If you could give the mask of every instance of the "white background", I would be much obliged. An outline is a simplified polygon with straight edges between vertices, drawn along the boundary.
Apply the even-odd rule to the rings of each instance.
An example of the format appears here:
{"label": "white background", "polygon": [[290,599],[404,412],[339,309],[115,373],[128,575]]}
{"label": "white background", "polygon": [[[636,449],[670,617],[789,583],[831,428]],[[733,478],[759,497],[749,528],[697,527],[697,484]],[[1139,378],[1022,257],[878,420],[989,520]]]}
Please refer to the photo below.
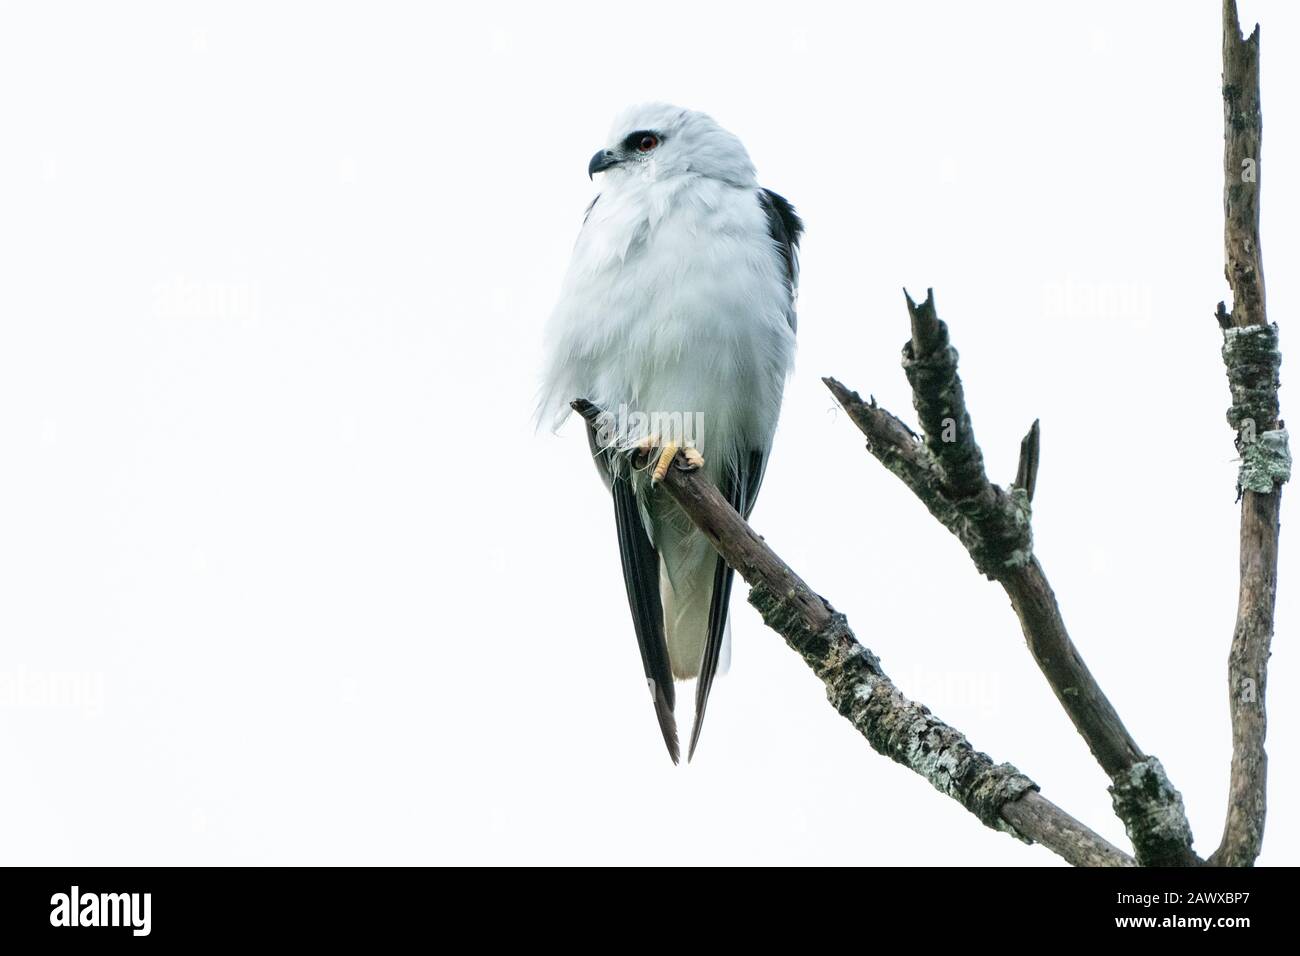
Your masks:
{"label": "white background", "polygon": [[[1228,293],[1222,274],[1220,42],[1218,2],[624,4],[4,6],[0,35],[0,840],[4,862],[35,864],[446,862],[1059,864],[1056,856],[988,830],[917,777],[877,755],[826,704],[820,684],[736,593],[733,672],[716,687],[694,765],[669,765],[644,690],[607,499],[572,422],[556,437],[531,430],[541,334],[592,187],[584,171],[620,107],[653,97],[709,111],[746,142],[765,184],[789,196],[806,219],[799,359],[754,525],[809,582],[842,609],[894,678],[997,759],[1015,762],[1059,804],[1123,846],[1101,774],[1034,666],[1002,590],[978,576],[961,548],[872,457],[818,380],[831,373],[904,415],[911,399],[897,359],[908,328],[901,290],[932,287],[958,347],[974,422],[995,480],[1011,479],[1019,439],[1036,416],[1044,428],[1034,537],[1076,643],[1143,749],[1159,756],[1185,797],[1201,853],[1216,846],[1224,817],[1230,748],[1225,665],[1236,601],[1235,465],[1214,304]],[[1288,370],[1300,359],[1300,109],[1300,8],[1254,0],[1242,19],[1263,21],[1263,240],[1271,316],[1280,323]],[[1285,535],[1269,695],[1270,811],[1263,863],[1295,863],[1300,849],[1295,534]]]}

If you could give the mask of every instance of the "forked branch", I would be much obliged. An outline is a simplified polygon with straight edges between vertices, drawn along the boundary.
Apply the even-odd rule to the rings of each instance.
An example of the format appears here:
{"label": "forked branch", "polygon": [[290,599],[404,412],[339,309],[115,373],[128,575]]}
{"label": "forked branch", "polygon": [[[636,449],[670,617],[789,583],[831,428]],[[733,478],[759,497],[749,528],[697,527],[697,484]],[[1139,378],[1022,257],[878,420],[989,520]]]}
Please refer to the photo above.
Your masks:
{"label": "forked branch", "polygon": [[1037,420],[1022,442],[1016,480],[1005,490],[988,479],[967,406],[946,324],[937,317],[932,291],[920,305],[906,295],[912,334],[903,349],[903,364],[924,438],[918,437],[900,419],[830,377],[823,381],[867,439],[867,449],[914,492],[931,513],[962,542],[980,572],[1003,586],[1020,621],[1029,650],[1070,719],[1109,778],[1113,801],[1142,865],[1189,865],[1199,862],[1192,851],[1192,837],[1182,802],[1157,759],[1143,754],[1081,657],[1067,632],[1054,594],[1033,551],[1030,502],[1037,482],[1040,436]]}
{"label": "forked branch", "polygon": [[[1132,859],[1039,794],[1036,784],[1009,764],[997,764],[970,745],[965,736],[933,715],[926,707],[907,698],[886,675],[874,654],[858,642],[844,617],[814,591],[758,536],[701,472],[672,467],[665,476],[664,487],[725,560],[750,584],[749,602],[758,609],[767,625],[781,635],[824,683],[829,701],[866,739],[875,750],[921,775],[940,791],[958,801],[986,825],[1047,847],[1075,866],[1132,866]],[[572,405],[589,422],[599,427],[602,411],[580,399]]]}

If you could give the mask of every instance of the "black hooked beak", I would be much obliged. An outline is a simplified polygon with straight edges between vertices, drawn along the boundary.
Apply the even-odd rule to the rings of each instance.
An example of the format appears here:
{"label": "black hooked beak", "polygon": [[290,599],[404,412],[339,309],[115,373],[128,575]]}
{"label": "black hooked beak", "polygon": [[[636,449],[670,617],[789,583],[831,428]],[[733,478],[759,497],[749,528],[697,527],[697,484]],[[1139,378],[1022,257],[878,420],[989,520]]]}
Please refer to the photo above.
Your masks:
{"label": "black hooked beak", "polygon": [[604,149],[595,153],[590,162],[588,168],[589,178],[594,178],[594,173],[606,170],[620,163],[621,161],[612,150]]}

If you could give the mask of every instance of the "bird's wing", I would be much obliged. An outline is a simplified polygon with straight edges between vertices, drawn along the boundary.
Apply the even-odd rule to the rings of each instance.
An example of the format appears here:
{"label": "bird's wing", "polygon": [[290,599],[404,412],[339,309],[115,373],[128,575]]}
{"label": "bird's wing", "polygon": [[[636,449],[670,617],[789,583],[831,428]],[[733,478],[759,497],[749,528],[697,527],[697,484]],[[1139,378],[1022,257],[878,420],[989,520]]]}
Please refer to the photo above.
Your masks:
{"label": "bird's wing", "polygon": [[[696,687],[695,714],[687,760],[692,757],[700,736],[707,702],[718,667],[726,634],[729,604],[734,572],[719,556],[716,560],[712,595],[709,612],[708,633]],[[721,491],[733,507],[747,520],[754,505],[765,468],[766,456],[762,451],[755,450],[750,453],[734,474],[725,479]]]}
{"label": "bird's wing", "polygon": [[[709,617],[709,629],[696,688],[695,717],[687,759],[693,756],[702,727],[707,702],[718,667],[726,634],[729,601],[734,572],[722,559],[717,558]],[[758,202],[766,215],[769,235],[781,254],[789,298],[786,314],[791,330],[798,329],[795,302],[799,274],[798,248],[804,225],[791,204],[782,196],[768,189],[759,189]],[[754,449],[740,462],[734,474],[726,477],[720,490],[736,510],[747,520],[755,503],[766,466],[766,449]]]}
{"label": "bird's wing", "polygon": [[627,476],[616,474],[609,460],[610,452],[599,447],[595,429],[588,424],[587,435],[594,458],[613,497],[618,540],[626,589],[647,683],[651,692],[658,722],[667,749],[674,763],[679,762],[679,745],[674,714],[675,694],[671,669],[664,633],[663,612],[660,595],[659,556],[644,528],[631,482]]}
{"label": "bird's wing", "polygon": [[792,331],[797,330],[797,320],[794,302],[799,273],[798,249],[801,236],[804,230],[803,222],[789,202],[782,196],[768,189],[760,189],[758,193],[759,202],[767,217],[769,234],[781,253],[791,299],[788,318]]}

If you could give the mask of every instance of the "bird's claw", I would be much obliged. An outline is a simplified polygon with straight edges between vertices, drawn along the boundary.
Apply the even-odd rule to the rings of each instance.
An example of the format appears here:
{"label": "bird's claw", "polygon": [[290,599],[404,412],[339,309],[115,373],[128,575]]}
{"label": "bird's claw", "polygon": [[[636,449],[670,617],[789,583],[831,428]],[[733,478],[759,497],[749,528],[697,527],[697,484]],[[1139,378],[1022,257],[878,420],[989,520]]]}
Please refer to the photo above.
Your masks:
{"label": "bird's claw", "polygon": [[682,461],[678,463],[679,469],[686,471],[692,471],[700,469],[704,466],[704,459],[698,450],[691,445],[687,445],[681,449],[682,457]]}
{"label": "bird's claw", "polygon": [[666,477],[669,469],[675,462],[678,469],[682,471],[694,471],[704,467],[704,460],[700,452],[694,447],[690,445],[680,445],[674,442],[669,442],[662,447],[658,455],[652,476],[652,486],[656,485]]}
{"label": "bird's claw", "polygon": [[670,441],[661,446],[652,475],[651,484],[656,485],[663,480],[667,474],[668,470],[680,447],[677,443]]}
{"label": "bird's claw", "polygon": [[633,460],[637,468],[651,468],[651,487],[662,482],[675,461],[677,469],[684,471],[694,471],[703,467],[704,460],[701,454],[693,445],[672,441],[662,443],[658,436],[647,436],[637,441],[633,454]]}

